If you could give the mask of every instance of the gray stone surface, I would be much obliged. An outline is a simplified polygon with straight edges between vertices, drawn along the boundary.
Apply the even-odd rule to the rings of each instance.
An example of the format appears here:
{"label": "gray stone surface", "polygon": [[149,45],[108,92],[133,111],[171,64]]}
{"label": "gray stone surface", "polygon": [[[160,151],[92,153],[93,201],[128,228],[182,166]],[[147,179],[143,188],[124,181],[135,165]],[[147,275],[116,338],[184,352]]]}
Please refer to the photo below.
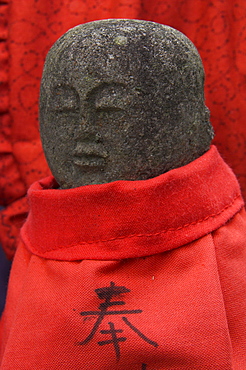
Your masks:
{"label": "gray stone surface", "polygon": [[196,49],[189,39],[177,30],[160,24],[145,21],[112,19],[92,22],[75,27],[62,36],[53,46],[47,56],[42,78],[40,100],[40,129],[43,146],[49,166],[61,188],[70,188],[90,184],[104,183],[119,180],[138,180],[151,178],[192,161],[208,150],[213,134],[209,119],[209,112],[204,103],[204,72],[200,57]]}

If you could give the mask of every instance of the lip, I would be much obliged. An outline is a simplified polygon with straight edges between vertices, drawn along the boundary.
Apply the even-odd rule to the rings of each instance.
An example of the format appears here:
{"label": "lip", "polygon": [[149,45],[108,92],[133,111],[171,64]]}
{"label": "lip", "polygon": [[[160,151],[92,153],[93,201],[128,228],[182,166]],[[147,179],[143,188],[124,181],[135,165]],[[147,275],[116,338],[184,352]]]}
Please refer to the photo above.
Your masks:
{"label": "lip", "polygon": [[86,156],[74,157],[73,163],[81,167],[101,168],[106,166],[106,160],[103,158],[97,156],[89,155],[91,156]]}
{"label": "lip", "polygon": [[85,167],[100,168],[104,167],[106,164],[106,158],[108,157],[108,153],[104,148],[103,146],[96,143],[78,143],[76,146],[74,153],[74,157],[73,162],[77,165],[81,167]]}

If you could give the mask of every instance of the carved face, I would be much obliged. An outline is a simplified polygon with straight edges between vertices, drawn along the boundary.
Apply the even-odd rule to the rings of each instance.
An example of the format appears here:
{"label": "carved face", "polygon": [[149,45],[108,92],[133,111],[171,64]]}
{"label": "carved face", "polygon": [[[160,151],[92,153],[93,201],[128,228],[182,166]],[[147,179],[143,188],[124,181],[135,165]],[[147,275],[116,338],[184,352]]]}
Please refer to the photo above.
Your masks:
{"label": "carved face", "polygon": [[[184,89],[180,89],[180,75],[177,79],[176,67],[167,57],[167,65],[163,65],[163,61],[154,50],[153,42],[142,31],[137,35],[130,21],[131,27],[126,28],[124,21],[122,31],[117,26],[116,21],[112,21],[113,26],[110,32],[105,33],[105,28],[95,27],[90,32],[85,28],[83,37],[66,39],[55,50],[51,51],[43,76],[41,89],[40,126],[43,146],[51,171],[62,188],[69,188],[83,185],[109,182],[119,180],[133,180],[151,178],[182,164],[180,153],[183,144],[177,139],[184,134],[182,125],[177,133],[177,124],[184,122],[182,105],[186,96]],[[172,83],[176,77],[176,84]],[[186,89],[191,90],[190,85]],[[203,98],[203,90],[200,97]]]}
{"label": "carved face", "polygon": [[[112,54],[108,58],[110,73],[99,63],[89,67],[79,49],[75,57],[76,63],[76,70],[70,68],[74,61],[65,58],[58,64],[59,76],[55,75],[47,97],[47,107],[44,122],[42,126],[43,140],[44,147],[53,173],[62,187],[72,187],[89,184],[106,182],[123,179],[134,179],[131,175],[133,171],[132,166],[137,161],[143,162],[144,143],[139,139],[144,136],[144,130],[147,118],[144,111],[144,99],[140,95],[141,86],[131,75],[128,71],[118,67]],[[141,165],[138,176],[143,172],[145,166]],[[92,60],[96,60],[96,56],[91,56]],[[91,57],[88,54],[86,59]]]}

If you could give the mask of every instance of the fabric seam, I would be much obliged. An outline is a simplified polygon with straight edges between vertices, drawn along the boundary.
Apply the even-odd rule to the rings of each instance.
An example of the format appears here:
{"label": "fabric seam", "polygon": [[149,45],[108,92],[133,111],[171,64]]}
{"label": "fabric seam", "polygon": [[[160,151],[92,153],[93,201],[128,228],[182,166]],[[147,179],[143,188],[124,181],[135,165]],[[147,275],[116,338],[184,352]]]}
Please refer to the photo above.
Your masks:
{"label": "fabric seam", "polygon": [[[52,251],[58,250],[64,248],[68,249],[80,245],[89,245],[93,244],[110,242],[112,241],[126,239],[137,237],[146,237],[157,236],[166,233],[170,231],[176,231],[181,230],[190,226],[198,224],[203,222],[211,218],[216,217],[217,217],[229,208],[232,207],[235,202],[238,198],[242,198],[240,194],[238,194],[233,200],[230,204],[226,205],[223,209],[216,213],[205,217],[205,218],[181,226],[177,228],[171,228],[157,232],[158,233],[144,234],[135,234],[126,236],[116,237],[111,239],[103,240],[90,241],[80,242],[78,243],[65,246],[60,246],[49,250],[42,253],[45,254],[49,253]],[[30,239],[26,234],[25,237],[29,242],[32,246]],[[239,210],[243,207],[243,203],[240,208],[237,212],[241,211]],[[37,251],[37,250],[34,246],[33,249]]]}

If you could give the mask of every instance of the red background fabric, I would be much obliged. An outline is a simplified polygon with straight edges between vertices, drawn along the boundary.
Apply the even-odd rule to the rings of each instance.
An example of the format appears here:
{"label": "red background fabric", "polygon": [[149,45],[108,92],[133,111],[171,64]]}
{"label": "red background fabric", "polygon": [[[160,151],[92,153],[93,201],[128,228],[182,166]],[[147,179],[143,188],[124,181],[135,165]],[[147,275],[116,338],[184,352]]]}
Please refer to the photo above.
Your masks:
{"label": "red background fabric", "polygon": [[0,109],[1,119],[0,142],[0,197],[5,208],[1,213],[0,235],[4,248],[10,258],[14,253],[16,238],[26,215],[27,207],[25,193],[32,182],[50,174],[42,152],[38,129],[38,98],[40,81],[45,55],[57,38],[70,28],[83,22],[106,18],[134,18],[154,21],[172,26],[184,33],[195,43],[202,57],[206,73],[206,101],[211,113],[211,120],[216,132],[215,142],[226,161],[231,165],[239,179],[244,196],[246,195],[245,145],[246,138],[245,115],[246,107],[245,100],[246,48],[245,44],[246,32],[246,4],[244,0],[216,0],[212,2],[201,0],[106,0],[102,1],[94,0],[15,0],[0,0]]}

